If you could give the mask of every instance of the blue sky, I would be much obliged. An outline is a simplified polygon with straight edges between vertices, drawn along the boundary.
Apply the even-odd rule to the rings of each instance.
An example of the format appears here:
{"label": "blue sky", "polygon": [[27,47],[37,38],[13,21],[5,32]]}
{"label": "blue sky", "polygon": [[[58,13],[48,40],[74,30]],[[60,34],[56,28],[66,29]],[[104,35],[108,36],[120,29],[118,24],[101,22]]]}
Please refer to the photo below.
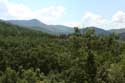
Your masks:
{"label": "blue sky", "polygon": [[78,27],[87,26],[93,26],[100,27],[104,29],[121,28],[125,28],[125,0],[0,0],[0,11],[1,13],[0,18],[3,19],[30,19],[34,18],[38,19],[43,22],[49,24],[61,24],[71,26],[80,26]]}

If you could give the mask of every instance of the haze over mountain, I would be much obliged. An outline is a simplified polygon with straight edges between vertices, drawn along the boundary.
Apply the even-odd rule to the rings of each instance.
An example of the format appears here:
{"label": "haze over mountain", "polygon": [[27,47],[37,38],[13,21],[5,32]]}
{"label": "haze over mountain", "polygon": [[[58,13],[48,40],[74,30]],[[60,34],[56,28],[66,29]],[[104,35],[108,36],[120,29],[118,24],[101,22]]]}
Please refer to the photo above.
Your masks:
{"label": "haze over mountain", "polygon": [[45,32],[53,34],[66,34],[73,33],[73,31],[74,31],[72,27],[70,27],[62,25],[48,25],[39,21],[40,20],[34,19],[30,19],[32,20],[8,20],[7,22],[11,23],[12,24],[25,27],[30,28],[35,30],[39,30]]}
{"label": "haze over mountain", "polygon": [[[73,27],[70,27],[62,25],[48,25],[44,23],[39,21],[40,20],[34,19],[30,19],[32,20],[8,20],[7,22],[11,23],[12,24],[25,27],[33,29],[38,30],[49,33],[54,34],[69,34],[74,32],[74,31]],[[106,30],[100,28],[94,27],[89,27],[85,28],[80,29],[81,34],[82,33],[86,31],[87,28],[93,28],[95,29],[96,34],[105,34],[103,35],[107,34],[111,33],[110,32]]]}
{"label": "haze over mountain", "polygon": [[99,28],[91,26],[92,27],[88,27],[81,29],[81,33],[82,31],[83,33],[88,29],[94,29],[96,34],[99,35],[109,35],[111,33],[109,31]]}
{"label": "haze over mountain", "polygon": [[125,33],[125,28],[120,28],[122,29],[114,29],[110,30],[110,32],[114,32],[120,34],[121,33]]}

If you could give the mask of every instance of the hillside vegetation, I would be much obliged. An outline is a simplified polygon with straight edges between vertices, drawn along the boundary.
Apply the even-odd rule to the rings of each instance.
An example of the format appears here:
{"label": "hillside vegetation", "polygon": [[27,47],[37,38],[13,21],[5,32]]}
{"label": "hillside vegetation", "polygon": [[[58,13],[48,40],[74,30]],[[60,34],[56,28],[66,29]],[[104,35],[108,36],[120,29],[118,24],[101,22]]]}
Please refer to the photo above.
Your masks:
{"label": "hillside vegetation", "polygon": [[95,33],[94,29],[87,29],[87,31],[83,34],[81,34],[78,28],[75,28],[75,33],[68,35],[53,36],[45,33],[13,25],[0,21],[0,83],[125,83],[125,44],[124,42],[120,43],[118,35],[112,34],[108,36],[97,36]]}

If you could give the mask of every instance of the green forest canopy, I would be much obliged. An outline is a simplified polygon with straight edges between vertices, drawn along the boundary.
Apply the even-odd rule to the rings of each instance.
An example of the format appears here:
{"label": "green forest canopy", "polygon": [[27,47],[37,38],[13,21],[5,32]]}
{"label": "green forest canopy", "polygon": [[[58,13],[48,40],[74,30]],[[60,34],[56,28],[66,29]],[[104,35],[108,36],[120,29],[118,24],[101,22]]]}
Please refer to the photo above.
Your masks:
{"label": "green forest canopy", "polygon": [[13,25],[0,21],[0,83],[125,83],[125,43],[120,41],[117,35],[113,34],[112,34],[108,36],[99,36],[95,35],[94,30],[90,29],[87,30],[84,34],[80,34],[80,32],[76,27],[75,32],[76,33],[69,35],[63,35],[57,36],[51,35],[38,31],[32,30],[17,26]]}

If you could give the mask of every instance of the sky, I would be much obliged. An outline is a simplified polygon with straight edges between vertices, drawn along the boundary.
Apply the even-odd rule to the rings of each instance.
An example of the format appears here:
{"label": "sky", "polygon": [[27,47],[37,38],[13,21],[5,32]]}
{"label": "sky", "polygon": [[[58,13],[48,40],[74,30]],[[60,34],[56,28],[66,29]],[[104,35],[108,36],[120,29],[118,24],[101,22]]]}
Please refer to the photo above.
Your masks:
{"label": "sky", "polygon": [[24,20],[37,19],[47,24],[59,24],[69,26],[75,26],[82,27],[93,26],[108,30],[110,29],[114,29],[125,28],[125,0],[0,0],[0,19],[9,20]]}

